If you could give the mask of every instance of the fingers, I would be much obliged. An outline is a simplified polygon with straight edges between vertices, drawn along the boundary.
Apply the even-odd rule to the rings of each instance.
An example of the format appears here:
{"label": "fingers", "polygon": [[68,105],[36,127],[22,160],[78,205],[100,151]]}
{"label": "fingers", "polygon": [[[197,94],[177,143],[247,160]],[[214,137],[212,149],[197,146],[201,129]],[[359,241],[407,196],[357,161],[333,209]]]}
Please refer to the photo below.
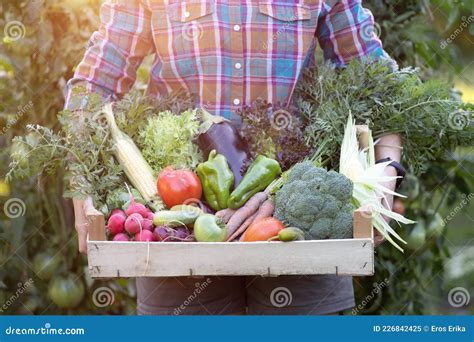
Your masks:
{"label": "fingers", "polygon": [[385,239],[380,233],[378,230],[374,229],[374,246],[377,247],[382,244],[385,240]]}

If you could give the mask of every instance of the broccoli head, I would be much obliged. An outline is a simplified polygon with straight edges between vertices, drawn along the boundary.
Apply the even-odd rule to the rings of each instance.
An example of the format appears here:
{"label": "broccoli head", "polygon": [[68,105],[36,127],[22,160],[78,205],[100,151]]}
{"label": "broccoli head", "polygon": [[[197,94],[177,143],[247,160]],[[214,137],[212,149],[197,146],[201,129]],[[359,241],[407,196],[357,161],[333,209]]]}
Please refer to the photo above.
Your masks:
{"label": "broccoli head", "polygon": [[343,239],[352,237],[352,216],[354,208],[352,204],[352,198],[353,184],[348,178],[339,173],[314,166],[312,162],[307,161],[296,164],[290,171],[287,181],[275,195],[275,217],[288,225],[300,228],[304,231],[307,239]]}

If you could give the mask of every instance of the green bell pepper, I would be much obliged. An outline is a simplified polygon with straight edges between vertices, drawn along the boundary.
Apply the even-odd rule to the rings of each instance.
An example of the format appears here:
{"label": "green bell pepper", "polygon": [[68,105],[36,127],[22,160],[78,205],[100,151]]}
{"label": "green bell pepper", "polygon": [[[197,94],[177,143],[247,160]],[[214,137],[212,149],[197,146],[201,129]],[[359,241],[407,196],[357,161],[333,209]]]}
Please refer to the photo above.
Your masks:
{"label": "green bell pepper", "polygon": [[216,150],[212,150],[210,153],[207,161],[198,165],[196,171],[201,182],[205,199],[212,209],[216,210],[216,211],[227,208],[227,204],[231,188],[234,182],[234,175],[230,169],[226,159],[224,155],[217,154]]}
{"label": "green bell pepper", "polygon": [[238,186],[230,195],[228,203],[228,208],[237,209],[241,207],[255,194],[265,189],[281,172],[281,168],[279,164],[276,160],[261,155],[260,154],[250,166],[247,172]]}

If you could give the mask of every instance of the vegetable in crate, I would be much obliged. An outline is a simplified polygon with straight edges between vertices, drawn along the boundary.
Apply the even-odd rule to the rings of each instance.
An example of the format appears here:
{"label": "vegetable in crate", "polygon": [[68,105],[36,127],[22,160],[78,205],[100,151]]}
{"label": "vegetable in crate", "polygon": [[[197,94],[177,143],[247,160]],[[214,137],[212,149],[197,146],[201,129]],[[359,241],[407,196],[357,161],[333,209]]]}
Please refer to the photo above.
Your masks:
{"label": "vegetable in crate", "polygon": [[189,205],[183,206],[179,205],[171,208],[171,210],[163,210],[155,213],[154,217],[153,222],[156,226],[160,226],[177,227],[185,225],[186,226],[192,226],[195,222],[198,217],[203,214],[202,210],[200,208]]}
{"label": "vegetable in crate", "polygon": [[229,198],[228,207],[234,209],[240,208],[242,206],[255,194],[266,188],[281,172],[280,166],[276,160],[260,155],[255,160],[250,166],[241,182],[235,190],[231,194]]}
{"label": "vegetable in crate", "polygon": [[330,239],[351,238],[352,234],[353,214],[352,196],[353,184],[347,177],[334,171],[330,171],[317,167],[310,160],[296,164],[289,172],[288,179],[276,194],[275,199],[275,210],[274,217],[282,221],[287,225],[300,228],[304,231],[307,240],[316,239]]}
{"label": "vegetable in crate", "polygon": [[123,232],[125,227],[125,223],[127,218],[127,215],[122,210],[116,209],[115,209],[108,219],[107,224],[107,229],[111,235],[115,236],[116,235]]}
{"label": "vegetable in crate", "polygon": [[278,161],[284,171],[311,154],[312,148],[307,145],[304,139],[303,132],[304,127],[295,108],[278,104],[272,105],[267,101],[259,98],[252,102],[251,106],[245,106],[236,113],[242,118],[242,127],[240,131],[242,136],[248,143],[252,154],[257,155],[261,154]]}
{"label": "vegetable in crate", "polygon": [[193,172],[189,170],[175,170],[171,167],[166,167],[160,174],[157,181],[157,185],[158,191],[163,201],[168,208],[182,204],[190,204],[198,202],[202,195],[202,187],[198,176]]}
{"label": "vegetable in crate", "polygon": [[232,241],[238,237],[258,218],[272,217],[274,208],[273,203],[268,199],[268,195],[264,192],[259,192],[252,196],[242,207],[237,210],[231,209],[227,209],[217,212],[216,215],[222,218],[226,224],[229,235],[226,241]]}
{"label": "vegetable in crate", "polygon": [[115,235],[112,240],[113,241],[130,241],[130,239],[128,235],[124,233],[120,233],[116,235]]}
{"label": "vegetable in crate", "polygon": [[136,213],[134,213],[127,217],[127,218],[124,225],[125,229],[128,233],[132,235],[137,233],[143,229],[143,218],[140,214]]}
{"label": "vegetable in crate", "polygon": [[104,204],[106,195],[112,190],[120,186],[123,182],[123,172],[113,155],[115,149],[110,138],[110,130],[107,124],[101,119],[102,115],[98,113],[103,106],[94,106],[94,103],[100,102],[99,97],[92,94],[90,98],[89,106],[93,106],[83,115],[79,116],[73,112],[66,110],[58,114],[58,120],[61,126],[59,131],[55,132],[49,128],[36,125],[27,125],[28,134],[22,137],[18,136],[13,139],[10,168],[6,177],[9,182],[14,178],[22,179],[46,173],[59,176],[64,175],[64,196],[82,198],[91,197],[97,208],[101,208]]}
{"label": "vegetable in crate", "polygon": [[118,187],[112,191],[107,194],[106,200],[106,204],[108,208],[120,208],[126,211],[131,202],[130,192],[135,201],[142,204],[146,204],[146,202],[135,188],[131,188],[129,192],[125,187]]}
{"label": "vegetable in crate", "polygon": [[234,188],[238,185],[242,179],[244,166],[251,158],[247,143],[240,135],[237,129],[228,121],[221,117],[214,116],[201,108],[200,112],[203,122],[200,128],[200,133],[197,138],[197,143],[205,158],[207,158],[212,150],[216,150],[218,154],[224,155],[234,175]]}
{"label": "vegetable in crate", "polygon": [[392,236],[404,243],[405,242],[388,223],[384,217],[392,219],[399,223],[409,224],[414,222],[392,211],[385,208],[382,204],[382,199],[385,203],[387,195],[391,195],[405,197],[393,191],[385,186],[386,182],[395,181],[398,177],[386,175],[384,171],[391,161],[375,163],[375,152],[374,143],[370,129],[368,129],[367,136],[368,148],[360,147],[357,137],[357,129],[350,113],[349,114],[341,146],[339,166],[339,172],[349,178],[353,183],[353,202],[357,207],[369,206],[372,213],[372,224],[374,228],[378,230],[385,239],[401,251],[404,251],[392,238]]}
{"label": "vegetable in crate", "polygon": [[142,242],[147,242],[156,241],[156,239],[153,233],[149,230],[143,230],[135,234],[134,239],[135,241]]}
{"label": "vegetable in crate", "polygon": [[281,230],[285,228],[282,222],[272,217],[262,219],[258,220],[250,225],[250,226],[245,232],[240,240],[244,242],[267,241],[278,235]]}
{"label": "vegetable in crate", "polygon": [[173,228],[166,226],[160,226],[156,227],[153,234],[155,241],[166,242],[182,242],[180,241],[189,242],[194,241],[194,237],[190,234],[188,229],[182,226]]}
{"label": "vegetable in crate", "polygon": [[216,211],[227,208],[227,204],[231,189],[234,182],[234,176],[228,165],[226,158],[222,154],[217,154],[216,150],[212,150],[209,155],[208,161],[205,162],[198,165],[196,171],[202,184],[204,196],[208,204]]}
{"label": "vegetable in crate", "polygon": [[155,116],[148,119],[146,126],[137,139],[137,141],[142,148],[143,155],[149,163],[155,174],[160,173],[165,167],[170,166],[179,169],[194,169],[199,163],[203,161],[202,155],[198,148],[193,142],[198,133],[199,127],[199,121],[195,110],[188,110],[178,115],[169,111],[161,112]]}
{"label": "vegetable in crate", "polygon": [[304,240],[305,236],[304,231],[298,228],[294,227],[289,227],[283,229],[279,231],[278,235],[278,239],[281,241],[287,242],[300,240]]}
{"label": "vegetable in crate", "polygon": [[115,152],[117,159],[124,170],[129,180],[140,193],[146,201],[151,201],[160,202],[156,192],[155,181],[152,170],[131,138],[120,131],[115,121],[111,103],[107,103],[104,107],[103,111],[110,127],[111,134],[116,147]]}
{"label": "vegetable in crate", "polygon": [[227,235],[227,229],[223,221],[219,218],[211,214],[203,214],[197,218],[194,224],[194,233],[195,237],[198,242],[224,242]]}

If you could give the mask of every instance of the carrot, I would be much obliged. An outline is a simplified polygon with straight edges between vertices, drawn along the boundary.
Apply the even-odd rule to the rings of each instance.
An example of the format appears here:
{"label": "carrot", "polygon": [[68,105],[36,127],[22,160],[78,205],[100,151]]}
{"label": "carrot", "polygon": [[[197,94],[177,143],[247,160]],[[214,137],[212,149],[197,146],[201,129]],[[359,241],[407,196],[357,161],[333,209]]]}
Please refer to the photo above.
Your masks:
{"label": "carrot", "polygon": [[256,213],[255,213],[247,219],[244,222],[226,241],[231,241],[237,238],[241,234],[245,233],[245,232],[250,225],[260,219],[271,217],[274,211],[274,204],[272,200],[266,199],[260,206]]}
{"label": "carrot", "polygon": [[257,214],[254,219],[254,221],[256,221],[260,219],[270,217],[273,215],[274,209],[275,208],[274,205],[273,201],[269,199],[267,199],[260,207],[257,212]]}
{"label": "carrot", "polygon": [[233,235],[236,230],[240,227],[245,220],[251,216],[258,210],[260,206],[267,198],[267,194],[263,192],[257,193],[248,200],[244,206],[240,208],[235,212],[227,223],[228,235],[229,236]]}
{"label": "carrot", "polygon": [[236,211],[235,209],[227,208],[228,209],[223,209],[219,211],[216,212],[215,215],[216,216],[220,218],[226,223],[229,221],[232,216]]}
{"label": "carrot", "polygon": [[251,225],[257,215],[257,212],[256,212],[245,220],[232,235],[227,238],[226,241],[231,241],[236,240],[239,236],[240,235],[245,232],[247,228]]}

